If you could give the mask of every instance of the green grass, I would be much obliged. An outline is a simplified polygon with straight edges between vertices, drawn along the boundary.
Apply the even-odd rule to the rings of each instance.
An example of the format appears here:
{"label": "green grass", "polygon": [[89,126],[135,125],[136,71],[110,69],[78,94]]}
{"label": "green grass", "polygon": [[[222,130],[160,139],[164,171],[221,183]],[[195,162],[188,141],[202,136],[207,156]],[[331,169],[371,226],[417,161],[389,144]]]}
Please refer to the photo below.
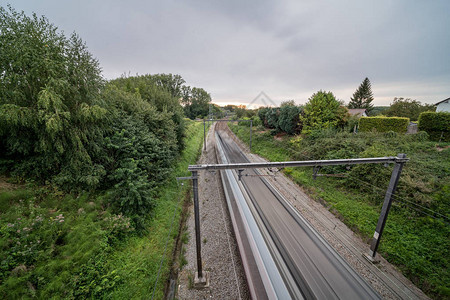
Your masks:
{"label": "green grass", "polygon": [[170,270],[175,241],[178,234],[183,201],[190,185],[187,181],[181,190],[174,177],[181,176],[188,176],[187,166],[196,162],[202,145],[203,125],[199,123],[189,122],[186,134],[186,147],[174,166],[172,176],[159,188],[156,205],[147,219],[147,231],[143,234],[136,234],[131,225],[130,219],[120,215],[113,214],[103,195],[86,193],[74,194],[66,194],[51,186],[19,186],[13,191],[0,191],[0,298],[5,299],[34,298],[92,298],[139,299],[149,297],[153,292],[161,262],[163,262],[155,293],[155,299],[163,299],[165,286]]}
{"label": "green grass", "polygon": [[[343,158],[337,155],[357,157],[364,154],[376,154],[378,149],[394,154],[402,152],[407,153],[411,159],[405,166],[398,189],[400,200],[408,200],[449,217],[450,189],[448,183],[450,179],[450,150],[447,144],[440,145],[442,150],[438,151],[435,143],[424,141],[417,141],[411,136],[400,136],[388,137],[371,133],[360,135],[325,133],[314,139],[304,139],[300,137],[285,137],[280,140],[276,139],[267,132],[253,132],[253,152],[262,156],[271,161],[278,161]],[[450,252],[450,226],[441,219],[435,219],[411,209],[402,202],[395,202],[391,209],[381,241],[379,252],[390,262],[396,265],[409,279],[430,296],[437,299],[450,298],[449,256]],[[305,189],[313,198],[325,201],[330,210],[341,218],[346,225],[356,232],[368,243],[374,233],[392,167],[388,168],[378,166],[363,179],[372,183],[368,185],[355,179],[351,185],[352,177],[343,179],[320,177],[313,181],[311,168],[286,168],[283,172]],[[231,125],[230,127],[242,141],[248,143],[249,137],[248,129]],[[371,169],[355,169],[348,171],[350,177]],[[339,173],[344,171],[328,168],[320,173]]]}

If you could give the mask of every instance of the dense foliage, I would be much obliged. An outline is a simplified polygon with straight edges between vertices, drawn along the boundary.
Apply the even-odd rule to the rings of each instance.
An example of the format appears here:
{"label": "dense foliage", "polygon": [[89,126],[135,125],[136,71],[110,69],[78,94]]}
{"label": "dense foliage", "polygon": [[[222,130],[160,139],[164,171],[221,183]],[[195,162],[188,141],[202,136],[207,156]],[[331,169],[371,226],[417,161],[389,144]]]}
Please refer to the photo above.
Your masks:
{"label": "dense foliage", "polygon": [[179,146],[179,150],[182,150],[183,145],[184,125],[183,117],[184,118],[183,110],[179,103],[179,100],[182,95],[185,81],[180,75],[164,74],[160,74],[150,75],[145,75],[130,77],[122,77],[111,81],[112,84],[122,90],[139,96],[144,100],[156,108],[157,111],[166,114],[170,114],[175,126],[176,132],[177,142]]}
{"label": "dense foliage", "polygon": [[103,80],[98,62],[92,57],[79,37],[74,34],[69,40],[45,18],[29,17],[12,9],[1,8],[0,69],[0,171],[14,177],[38,180],[39,183],[52,183],[67,191],[105,191],[110,204],[116,211],[131,217],[137,228],[141,228],[143,219],[155,204],[157,186],[165,181],[178,154],[183,148],[184,126],[183,108],[179,99],[187,95],[189,99],[211,98],[203,89],[186,87],[180,75],[161,74],[119,78],[108,83]]}
{"label": "dense foliage", "polygon": [[390,107],[386,106],[374,106],[372,110],[368,113],[368,116],[376,116],[384,114],[384,112]]}
{"label": "dense foliage", "polygon": [[313,94],[305,105],[303,113],[300,119],[303,125],[302,133],[307,134],[314,130],[319,130],[337,127],[343,127],[347,122],[349,115],[347,110],[335,97],[332,92],[318,91],[317,93]]}
{"label": "dense foliage", "polygon": [[450,112],[422,112],[419,117],[419,130],[427,132],[432,140],[440,141],[439,140],[450,142]]}
{"label": "dense foliage", "polygon": [[406,133],[409,123],[409,118],[393,117],[387,117],[379,116],[377,117],[361,117],[359,120],[359,131],[366,132],[374,130],[378,132],[386,132],[391,131],[401,133]]}
{"label": "dense foliage", "polygon": [[[424,132],[408,135],[392,133],[379,133],[371,132],[355,134],[330,129],[314,132],[310,135],[274,139],[268,131],[254,131],[252,141],[252,148],[254,152],[273,161],[305,160],[390,156],[405,152],[410,160],[406,163],[401,176],[396,196],[382,238],[379,251],[386,259],[400,268],[402,272],[426,293],[436,299],[448,298],[449,294],[448,284],[450,277],[447,266],[449,265],[450,233],[449,217],[450,213],[450,204],[448,200],[450,196],[450,174],[449,170],[450,150],[449,145],[444,143],[438,144],[428,141],[428,135]],[[366,242],[370,242],[374,232],[392,169],[381,165],[359,165],[348,168],[344,166],[335,166],[325,167],[320,170],[320,174],[338,174],[344,177],[319,177],[315,180],[312,179],[312,170],[307,168],[286,168],[285,173],[289,175],[315,198],[326,202],[328,208],[340,217],[348,226],[361,235]],[[244,143],[249,139],[247,130],[231,126]]]}
{"label": "dense foliage", "polygon": [[400,98],[395,97],[393,101],[388,109],[382,112],[385,116],[396,117],[405,117],[410,119],[413,121],[418,121],[420,113],[428,111],[435,111],[435,106],[431,104],[421,104],[421,102],[407,98],[408,99]]}
{"label": "dense foliage", "polygon": [[52,178],[61,185],[69,184],[88,188],[97,186],[105,172],[103,166],[96,161],[99,146],[93,142],[102,138],[101,124],[105,122],[107,112],[99,100],[99,90],[103,83],[98,63],[87,50],[83,42],[74,34],[68,39],[44,18],[28,17],[11,9],[0,8],[0,167],[7,168],[20,176],[31,176],[43,180]]}
{"label": "dense foliage", "polygon": [[286,133],[290,135],[296,134],[301,132],[302,124],[300,121],[300,115],[302,111],[302,106],[297,106],[293,103],[288,102],[283,104],[279,107],[272,108],[268,107],[263,107],[258,110],[258,116],[264,126],[271,129],[274,129],[274,132],[282,132]]}
{"label": "dense foliage", "polygon": [[363,108],[367,110],[369,113],[373,108],[372,100],[373,101],[374,100],[373,95],[371,88],[371,84],[369,78],[368,80],[367,76],[358,88],[354,93],[348,105],[348,108],[355,109],[359,108]]}

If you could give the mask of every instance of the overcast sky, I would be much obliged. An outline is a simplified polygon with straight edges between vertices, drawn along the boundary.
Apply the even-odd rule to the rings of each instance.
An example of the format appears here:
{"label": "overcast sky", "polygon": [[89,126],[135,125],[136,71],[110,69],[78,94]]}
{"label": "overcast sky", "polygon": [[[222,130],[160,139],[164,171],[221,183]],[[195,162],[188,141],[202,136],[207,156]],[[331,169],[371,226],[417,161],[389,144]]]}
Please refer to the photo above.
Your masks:
{"label": "overcast sky", "polygon": [[203,1],[95,0],[0,0],[2,7],[9,3],[16,9],[45,16],[68,35],[75,30],[86,43],[91,53],[99,60],[106,78],[111,79],[124,74],[170,73],[181,75],[189,85],[203,88],[210,93],[215,103],[250,103],[263,90],[276,104],[293,98],[297,104],[304,104],[312,94],[320,89],[333,92],[337,98],[347,102],[366,76],[370,79],[376,105],[389,105],[394,97],[412,98],[425,103],[434,103],[450,97],[450,1],[396,0],[353,0],[327,1],[207,0]]}

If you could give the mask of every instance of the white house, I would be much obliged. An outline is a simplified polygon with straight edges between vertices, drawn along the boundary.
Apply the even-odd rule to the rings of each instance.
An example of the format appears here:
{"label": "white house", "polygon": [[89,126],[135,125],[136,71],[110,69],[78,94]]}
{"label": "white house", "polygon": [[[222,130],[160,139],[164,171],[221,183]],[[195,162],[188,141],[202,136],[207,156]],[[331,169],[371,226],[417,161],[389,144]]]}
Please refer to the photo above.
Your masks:
{"label": "white house", "polygon": [[446,99],[441,101],[433,105],[437,106],[436,107],[436,112],[450,112],[450,98],[448,98]]}

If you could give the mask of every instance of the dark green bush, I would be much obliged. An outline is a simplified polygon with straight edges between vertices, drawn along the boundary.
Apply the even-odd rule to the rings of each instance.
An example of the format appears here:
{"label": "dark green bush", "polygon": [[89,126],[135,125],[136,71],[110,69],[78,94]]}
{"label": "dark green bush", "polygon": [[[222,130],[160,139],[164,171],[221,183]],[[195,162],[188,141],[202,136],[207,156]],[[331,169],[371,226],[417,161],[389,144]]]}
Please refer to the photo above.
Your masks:
{"label": "dark green bush", "polygon": [[282,131],[290,135],[297,134],[295,133],[300,133],[302,128],[300,120],[300,113],[302,112],[302,108],[298,106],[292,105],[285,105],[280,108],[280,112],[278,122],[278,128]]}
{"label": "dark green bush", "polygon": [[364,132],[368,132],[374,130],[378,132],[386,132],[391,131],[401,133],[406,133],[409,123],[409,118],[393,117],[361,117],[359,121],[359,131]]}
{"label": "dark green bush", "polygon": [[436,141],[440,140],[448,142],[450,141],[450,112],[424,112],[419,115],[419,123],[418,128],[420,131],[424,131],[428,133],[431,139]]}
{"label": "dark green bush", "polygon": [[263,107],[258,109],[257,115],[261,121],[263,126],[268,127],[266,116],[267,112],[272,108],[268,107]]}
{"label": "dark green bush", "polygon": [[280,107],[273,108],[269,107],[259,108],[257,115],[262,125],[264,125],[266,128],[273,129],[274,134],[280,132],[284,132],[291,135],[295,134],[300,132],[302,127],[300,120],[300,114],[302,111],[302,107],[291,104],[284,104]]}
{"label": "dark green bush", "polygon": [[278,123],[279,115],[280,113],[279,108],[271,108],[267,111],[266,116],[267,126],[268,128],[278,130]]}

